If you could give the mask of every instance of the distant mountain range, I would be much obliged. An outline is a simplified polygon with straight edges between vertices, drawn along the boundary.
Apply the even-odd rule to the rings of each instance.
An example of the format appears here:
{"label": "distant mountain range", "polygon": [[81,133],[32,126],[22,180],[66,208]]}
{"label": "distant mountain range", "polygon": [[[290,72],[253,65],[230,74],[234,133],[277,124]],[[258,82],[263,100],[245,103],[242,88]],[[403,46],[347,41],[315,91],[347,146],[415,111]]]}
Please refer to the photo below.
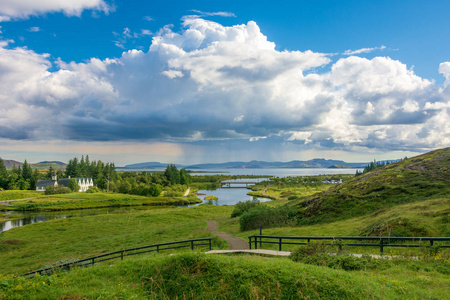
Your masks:
{"label": "distant mountain range", "polygon": [[43,161],[36,164],[55,164],[59,165],[64,166],[67,164],[59,161]]}
{"label": "distant mountain range", "polygon": [[[188,165],[175,164],[177,168],[183,168],[192,170],[209,169],[259,169],[282,168],[363,168],[369,164],[369,162],[353,163],[348,163],[342,160],[322,159],[313,159],[305,161],[296,160],[288,162],[274,162],[258,161],[254,160],[249,162],[237,162],[215,163],[211,163]],[[117,167],[117,169],[127,170],[128,169],[165,169],[169,163],[151,162],[140,163],[130,164],[123,167]],[[58,161],[43,161],[38,163],[30,164],[32,168],[36,168],[40,170],[48,169],[51,165],[56,170],[64,170],[66,165],[65,163]],[[3,159],[6,168],[11,169],[14,165],[17,167],[21,167],[24,163],[13,160],[7,160]],[[399,160],[393,160],[389,162],[395,162]]]}
{"label": "distant mountain range", "polygon": [[[254,169],[277,168],[363,168],[368,165],[368,162],[354,163],[348,163],[340,160],[322,159],[311,159],[313,160],[303,161],[296,160],[288,162],[272,162],[260,161],[240,162],[210,163],[190,165],[182,165],[176,164],[177,168],[184,168],[193,170],[198,169]],[[165,168],[168,164],[157,162],[147,162],[143,163],[138,163],[124,166],[119,169],[158,169]]]}
{"label": "distant mountain range", "polygon": [[[45,161],[37,163],[31,164],[29,165],[34,169],[42,170],[47,169],[51,166],[56,170],[65,169],[66,164],[62,162],[58,161]],[[18,161],[13,160],[9,160],[3,159],[4,164],[7,169],[10,169],[14,167],[12,166],[18,167],[22,167],[23,163]]]}

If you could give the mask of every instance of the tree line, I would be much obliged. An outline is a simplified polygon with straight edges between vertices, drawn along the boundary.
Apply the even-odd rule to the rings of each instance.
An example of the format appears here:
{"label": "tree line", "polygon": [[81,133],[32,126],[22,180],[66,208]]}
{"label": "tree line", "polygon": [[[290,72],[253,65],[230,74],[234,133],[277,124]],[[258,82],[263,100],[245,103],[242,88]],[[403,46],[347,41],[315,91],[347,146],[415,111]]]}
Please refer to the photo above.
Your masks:
{"label": "tree line", "polygon": [[[79,159],[76,157],[68,161],[65,171],[55,170],[51,165],[47,171],[33,170],[31,166],[25,160],[22,166],[13,166],[12,170],[7,170],[2,159],[0,157],[0,188],[10,190],[35,190],[37,181],[43,179],[50,180],[55,173],[59,179],[69,177],[74,178],[83,177],[92,178],[95,186],[99,189],[114,192],[147,196],[159,196],[164,189],[169,190],[166,194],[176,196],[190,186],[192,179],[185,169],[178,170],[176,166],[171,164],[167,166],[164,172],[117,172],[114,163],[105,163],[100,160],[90,162],[89,155],[83,156]],[[75,186],[72,190],[76,190]]]}
{"label": "tree line", "polygon": [[13,166],[12,170],[8,171],[5,166],[4,162],[0,157],[0,188],[4,189],[15,190],[22,190],[35,189],[36,183],[40,176],[39,172],[35,168],[34,172],[31,167],[27,162],[27,160],[25,160],[22,166]]}
{"label": "tree line", "polygon": [[[369,163],[363,170],[362,172],[358,170],[356,172],[355,176],[357,176],[361,175],[378,168],[383,167],[392,163],[394,163],[391,161],[377,162],[375,159],[374,161]],[[407,157],[403,158],[406,159]]]}

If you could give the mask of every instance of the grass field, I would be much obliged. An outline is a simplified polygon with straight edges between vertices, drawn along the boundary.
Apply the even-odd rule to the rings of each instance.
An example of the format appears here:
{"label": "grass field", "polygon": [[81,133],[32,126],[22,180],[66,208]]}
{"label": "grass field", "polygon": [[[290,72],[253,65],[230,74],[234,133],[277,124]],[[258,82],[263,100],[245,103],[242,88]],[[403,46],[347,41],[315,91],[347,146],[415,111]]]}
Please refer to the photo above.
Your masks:
{"label": "grass field", "polygon": [[[213,236],[206,231],[206,220],[223,219],[229,217],[232,207],[202,206],[185,209],[181,208],[161,208],[149,210],[138,210],[134,211],[126,210],[109,214],[61,219],[53,220],[12,229],[0,234],[0,274],[13,273],[20,273],[40,268],[58,261],[67,259],[88,257],[108,252],[134,247],[187,239]],[[214,236],[213,245],[216,249],[228,248],[225,242]]]}

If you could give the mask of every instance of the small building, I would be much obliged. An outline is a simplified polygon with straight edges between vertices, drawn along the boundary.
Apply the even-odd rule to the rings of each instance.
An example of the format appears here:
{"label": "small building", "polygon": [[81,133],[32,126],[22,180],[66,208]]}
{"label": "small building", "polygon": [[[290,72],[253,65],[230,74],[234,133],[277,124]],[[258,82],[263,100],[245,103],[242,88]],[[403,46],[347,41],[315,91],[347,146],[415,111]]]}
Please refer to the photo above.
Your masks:
{"label": "small building", "polygon": [[[57,176],[53,175],[51,180],[38,180],[36,184],[36,191],[39,192],[45,192],[45,189],[49,186],[61,186],[68,187],[69,182],[71,178],[65,178],[57,180]],[[94,186],[92,178],[74,178],[77,182],[80,188],[78,192],[84,192],[89,189],[89,188]]]}
{"label": "small building", "polygon": [[45,192],[46,188],[49,186],[57,186],[57,182],[56,181],[48,180],[38,180],[36,184],[36,192]]}
{"label": "small building", "polygon": [[[79,192],[84,192],[89,189],[89,188],[94,186],[92,178],[74,178],[79,186],[80,187]],[[58,185],[62,185],[63,186],[68,187],[69,182],[71,178],[69,177],[70,178],[65,178],[58,180]]]}
{"label": "small building", "polygon": [[58,186],[57,177],[56,175],[53,175],[51,180],[38,180],[36,184],[36,192],[45,192],[46,188],[49,186]]}

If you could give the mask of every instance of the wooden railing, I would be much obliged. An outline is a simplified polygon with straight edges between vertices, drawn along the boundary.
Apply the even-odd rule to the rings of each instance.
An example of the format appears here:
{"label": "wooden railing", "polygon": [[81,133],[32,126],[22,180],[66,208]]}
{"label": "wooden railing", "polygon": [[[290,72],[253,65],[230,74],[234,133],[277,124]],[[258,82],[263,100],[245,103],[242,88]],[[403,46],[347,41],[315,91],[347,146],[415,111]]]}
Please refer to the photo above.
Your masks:
{"label": "wooden railing", "polygon": [[74,267],[88,266],[97,263],[118,258],[124,259],[124,257],[151,252],[158,252],[171,249],[185,248],[189,248],[193,251],[195,247],[204,246],[208,246],[210,251],[212,246],[212,238],[201,238],[197,239],[192,239],[188,240],[165,243],[144,246],[121,250],[100,255],[72,261],[64,263],[57,263],[52,266],[29,272],[21,275],[32,279],[36,274],[45,275],[49,275],[58,270],[69,270]]}
{"label": "wooden railing", "polygon": [[[384,247],[408,247],[412,248],[419,247],[432,247],[435,241],[444,242],[450,242],[450,237],[375,237],[371,236],[367,237],[347,237],[343,236],[331,237],[306,237],[284,236],[253,235],[249,237],[249,247],[251,250],[254,245],[254,249],[258,249],[258,243],[260,248],[262,248],[262,244],[278,244],[278,251],[282,251],[282,245],[305,245],[313,240],[332,240],[341,250],[343,246],[374,247],[379,247],[382,255]],[[398,244],[399,241],[428,242],[427,245],[415,244]],[[345,243],[345,241],[368,241],[373,243]],[[450,248],[449,244],[439,246],[443,248]],[[304,241],[302,242],[295,242],[297,241]]]}

